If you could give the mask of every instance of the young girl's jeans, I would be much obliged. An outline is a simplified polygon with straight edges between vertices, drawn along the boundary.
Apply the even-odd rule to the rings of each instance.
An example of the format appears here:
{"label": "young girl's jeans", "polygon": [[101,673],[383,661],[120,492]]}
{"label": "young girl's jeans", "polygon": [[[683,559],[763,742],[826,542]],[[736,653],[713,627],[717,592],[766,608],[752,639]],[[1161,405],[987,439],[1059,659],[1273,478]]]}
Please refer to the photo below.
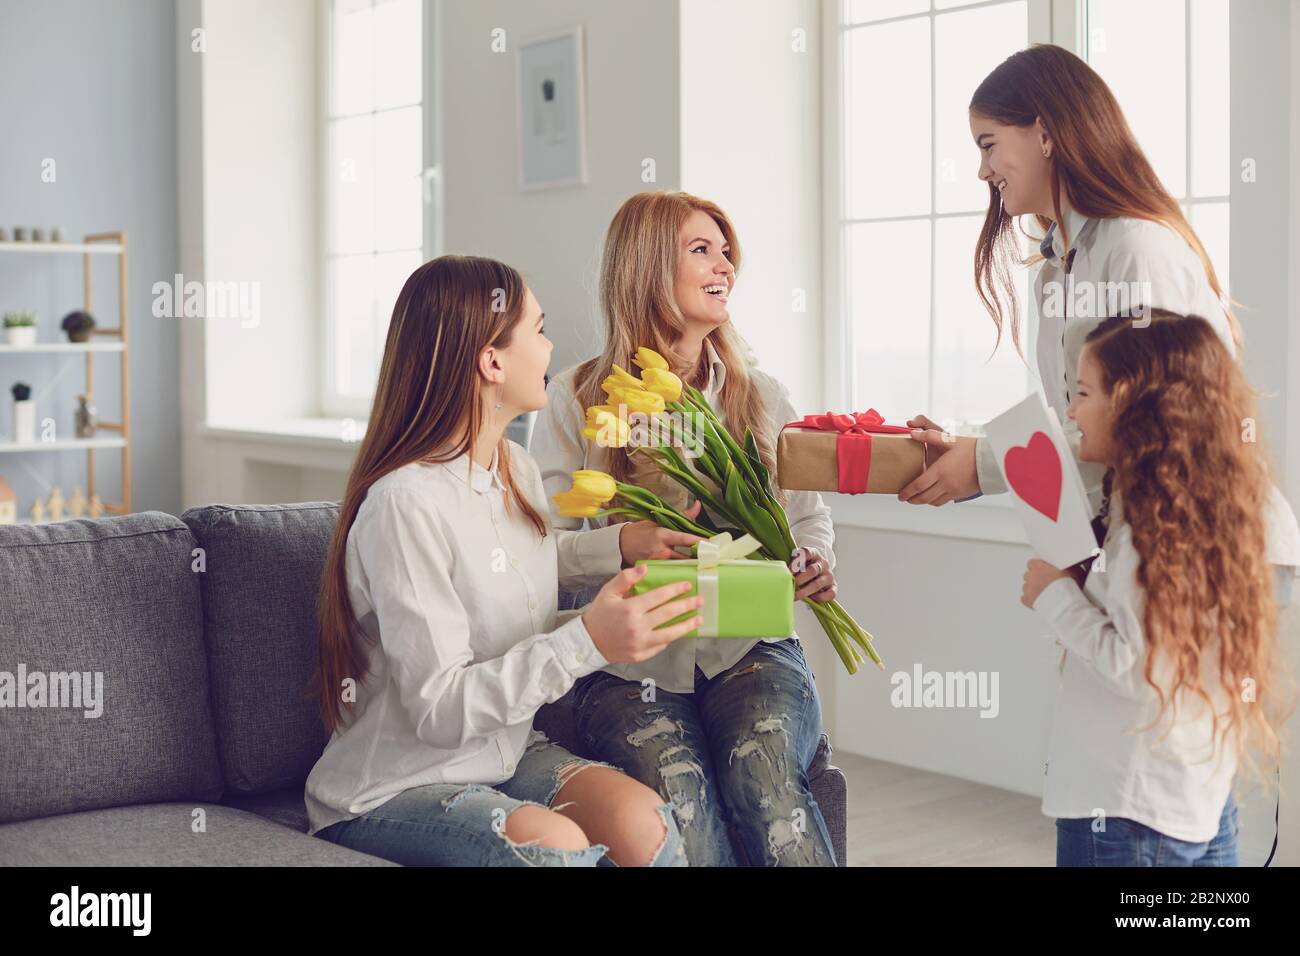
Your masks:
{"label": "young girl's jeans", "polygon": [[[323,839],[408,866],[515,866],[578,867],[614,864],[605,857],[609,847],[599,843],[582,850],[570,851],[511,841],[504,831],[507,816],[522,805],[550,806],[560,788],[560,773],[573,774],[573,764],[602,765],[573,755],[534,730],[512,778],[496,786],[453,784],[434,784],[407,789],[361,816],[326,827],[314,834]],[[650,866],[687,866],[680,834],[667,804],[658,809],[668,832]]]}
{"label": "young girl's jeans", "polygon": [[1057,819],[1057,866],[1158,867],[1194,866],[1213,867],[1237,867],[1237,839],[1239,827],[1236,803],[1230,793],[1224,808],[1217,835],[1208,842],[1196,843],[1174,839],[1138,822],[1124,818],[1107,818],[1103,832],[1093,832],[1093,818]]}
{"label": "young girl's jeans", "polygon": [[[574,691],[579,731],[590,751],[653,788],[672,804],[691,866],[767,865],[772,866],[835,866],[835,858],[826,825],[806,777],[821,736],[820,703],[813,677],[797,638],[776,642],[758,642],[737,664],[709,679],[696,667],[694,694],[679,694],[649,687],[599,671],[578,680]],[[745,856],[739,862],[727,834],[729,823]]]}

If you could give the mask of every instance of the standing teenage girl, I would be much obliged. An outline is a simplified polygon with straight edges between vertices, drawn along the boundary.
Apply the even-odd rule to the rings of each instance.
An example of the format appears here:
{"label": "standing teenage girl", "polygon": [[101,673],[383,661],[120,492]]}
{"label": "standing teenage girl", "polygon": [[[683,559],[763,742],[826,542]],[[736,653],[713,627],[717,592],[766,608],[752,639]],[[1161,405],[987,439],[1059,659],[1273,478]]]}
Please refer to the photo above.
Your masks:
{"label": "standing teenage girl", "polygon": [[[1142,314],[1156,308],[1203,317],[1234,356],[1241,336],[1211,261],[1176,200],[1164,188],[1135,139],[1114,96],[1100,76],[1081,59],[1058,45],[1037,45],[1013,54],[984,79],[973,95],[969,110],[971,133],[982,156],[978,177],[989,184],[990,203],[975,254],[975,279],[980,296],[993,318],[999,341],[1007,327],[1018,348],[1023,338],[1011,271],[1020,265],[1015,232],[1019,216],[1030,215],[1045,233],[1039,249],[1043,260],[1033,289],[1039,315],[1035,366],[1048,404],[1061,416],[1070,445],[1078,450],[1078,428],[1063,417],[1075,393],[1078,358],[1087,334],[1108,316],[1126,313]],[[938,459],[899,494],[900,500],[938,506],[957,499],[1007,491],[987,440],[946,435],[924,414],[908,422]],[[1292,541],[1296,522],[1280,492],[1271,488],[1269,525],[1279,541]],[[1287,603],[1300,555],[1289,549],[1281,553],[1277,577],[1279,601]],[[1095,463],[1079,463],[1094,510],[1100,503],[1102,468]]]}

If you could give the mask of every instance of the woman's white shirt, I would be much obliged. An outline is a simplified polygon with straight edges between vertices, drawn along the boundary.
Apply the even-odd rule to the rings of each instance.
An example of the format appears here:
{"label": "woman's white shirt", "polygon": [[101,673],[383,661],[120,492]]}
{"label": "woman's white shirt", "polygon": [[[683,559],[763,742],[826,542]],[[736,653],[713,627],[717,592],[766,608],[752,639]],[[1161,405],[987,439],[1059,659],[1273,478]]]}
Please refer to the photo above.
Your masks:
{"label": "woman's white shirt", "polygon": [[[1035,297],[1039,310],[1036,356],[1037,369],[1047,403],[1056,412],[1077,459],[1080,429],[1065,413],[1076,392],[1078,360],[1088,334],[1110,314],[1142,306],[1202,317],[1210,323],[1231,355],[1237,353],[1223,305],[1210,285],[1202,261],[1182,236],[1165,224],[1126,217],[1091,219],[1071,209],[1065,217],[1071,245],[1069,253],[1054,223],[1040,246],[1045,258],[1035,281]],[[1274,485],[1267,523],[1270,561],[1276,564],[1280,602],[1289,604],[1292,578],[1300,571],[1300,532],[1290,506]],[[984,495],[1008,491],[991,444],[981,437],[976,444],[978,482]],[[1089,462],[1077,462],[1094,511],[1099,507],[1104,466]]]}
{"label": "woman's white shirt", "polygon": [[[1045,257],[1035,280],[1034,292],[1039,314],[1036,355],[1037,371],[1047,403],[1057,413],[1071,447],[1078,452],[1078,427],[1065,413],[1077,389],[1077,363],[1087,335],[1109,315],[1140,306],[1163,309],[1180,314],[1201,316],[1211,324],[1230,353],[1237,354],[1223,305],[1210,286],[1201,259],[1175,230],[1159,222],[1123,217],[1092,219],[1072,210],[1064,216],[1071,245],[1068,252],[1054,223],[1040,247]],[[1008,491],[991,445],[983,438],[977,440],[977,466],[980,489],[985,495]],[[1103,470],[1086,462],[1079,465],[1095,509],[1099,504]]]}
{"label": "woman's white shirt", "polygon": [[[447,464],[410,463],[375,482],[362,504],[347,539],[346,564],[349,597],[361,630],[373,641],[367,675],[355,688],[356,702],[348,722],[334,733],[308,777],[305,794],[311,832],[362,814],[409,788],[436,783],[497,784],[511,777],[524,750],[536,710],[566,693],[575,680],[607,664],[575,612],[563,625],[557,621],[557,585],[574,588],[605,581],[620,569],[619,528],[583,534],[555,528],[544,538],[516,506],[507,514],[496,454],[488,470],[464,455]],[[525,450],[511,442],[510,455],[515,484],[545,520],[550,511],[538,468]]]}
{"label": "woman's white shirt", "polygon": [[[610,453],[627,454],[623,449],[604,449],[581,437],[586,412],[579,404],[573,387],[575,367],[554,376],[548,387],[548,405],[539,413],[530,449],[540,466],[548,493],[557,494],[570,488],[572,472],[581,469],[609,471]],[[676,693],[693,693],[696,665],[709,679],[737,663],[758,640],[691,638],[678,640],[650,660],[634,664],[608,665],[603,670],[632,681],[652,680],[657,687]],[[830,569],[835,568],[834,535],[830,509],[816,492],[787,491],[786,511],[796,546],[817,548],[826,558]],[[795,412],[786,389],[777,379],[752,366],[749,371],[776,429],[801,417]],[[704,344],[710,371],[703,393],[717,411],[717,400],[726,376],[726,367],[707,337]],[[665,496],[678,507],[685,507],[685,492],[661,480]],[[582,525],[582,520],[553,515],[556,525],[576,529]],[[608,528],[608,518],[591,519],[596,528]],[[706,512],[718,527],[726,523],[705,506]],[[657,478],[652,465],[642,467],[641,475]],[[785,637],[770,637],[762,640],[779,641]]]}
{"label": "woman's white shirt", "polygon": [[[1202,843],[1216,836],[1238,761],[1229,743],[1213,751],[1211,711],[1197,695],[1181,691],[1156,726],[1144,729],[1156,719],[1160,700],[1143,675],[1149,651],[1143,632],[1144,594],[1136,579],[1140,561],[1116,497],[1111,504],[1110,530],[1104,544],[1105,570],[1091,570],[1082,590],[1071,577],[1055,580],[1041,591],[1032,608],[1050,624],[1058,645],[1064,648],[1049,744],[1042,812],[1056,818],[1129,818],[1179,840]],[[1218,642],[1201,651],[1201,680],[1222,720],[1228,705],[1217,670]],[[1161,654],[1152,675],[1162,687],[1170,687],[1169,660]]]}

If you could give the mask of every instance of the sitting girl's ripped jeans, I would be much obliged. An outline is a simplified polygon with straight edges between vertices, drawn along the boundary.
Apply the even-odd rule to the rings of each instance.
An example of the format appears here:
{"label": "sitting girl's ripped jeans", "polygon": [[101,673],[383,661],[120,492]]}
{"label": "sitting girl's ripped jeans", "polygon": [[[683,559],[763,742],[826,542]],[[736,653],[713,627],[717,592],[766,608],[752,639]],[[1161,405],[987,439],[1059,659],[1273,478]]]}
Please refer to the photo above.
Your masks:
{"label": "sitting girl's ripped jeans", "polygon": [[[475,784],[435,784],[407,789],[359,817],[336,823],[317,832],[317,836],[343,846],[409,866],[529,866],[578,867],[615,864],[607,858],[607,845],[597,843],[583,850],[571,851],[512,841],[505,832],[506,817],[523,805],[550,807],[561,787],[582,766],[609,766],[575,756],[534,730],[512,778],[493,787]],[[680,835],[668,804],[658,809],[666,830],[665,838],[649,866],[687,866]]]}
{"label": "sitting girl's ripped jeans", "polygon": [[[758,641],[738,663],[709,679],[696,667],[694,694],[678,694],[657,688],[649,701],[643,684],[600,671],[579,679],[574,691],[579,730],[589,752],[615,764],[672,803],[691,866],[836,866],[828,829],[810,789],[807,773],[822,734],[820,704],[814,679],[797,638],[775,642]],[[729,825],[744,855],[739,860],[727,835]]]}

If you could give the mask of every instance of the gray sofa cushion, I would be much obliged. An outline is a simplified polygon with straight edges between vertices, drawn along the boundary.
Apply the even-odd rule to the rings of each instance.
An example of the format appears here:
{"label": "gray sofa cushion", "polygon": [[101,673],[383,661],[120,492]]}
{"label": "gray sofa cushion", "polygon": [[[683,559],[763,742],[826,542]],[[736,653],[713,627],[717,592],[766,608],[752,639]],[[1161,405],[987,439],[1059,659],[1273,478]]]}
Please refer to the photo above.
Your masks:
{"label": "gray sofa cushion", "polygon": [[154,511],[105,519],[0,527],[0,670],[16,676],[21,665],[29,675],[76,672],[102,675],[102,714],[87,718],[85,707],[0,708],[0,823],[103,807],[172,800],[215,800],[221,796],[222,782],[216,751],[203,639],[199,584],[191,568],[193,539],[187,527],[174,517]]}
{"label": "gray sofa cushion", "polygon": [[[297,832],[256,815],[221,805],[197,803],[165,803],[100,810],[38,819],[0,826],[0,859],[9,865],[32,866],[225,866],[394,866],[398,864]],[[195,809],[203,809],[203,830],[194,833]]]}
{"label": "gray sofa cushion", "polygon": [[331,501],[282,505],[252,506],[213,505],[186,511],[182,517],[205,552],[206,570],[201,576],[204,622],[218,745],[227,789],[238,793],[255,794],[302,784],[328,740],[315,703],[304,694],[318,663],[316,609],[322,570],[339,511]]}

